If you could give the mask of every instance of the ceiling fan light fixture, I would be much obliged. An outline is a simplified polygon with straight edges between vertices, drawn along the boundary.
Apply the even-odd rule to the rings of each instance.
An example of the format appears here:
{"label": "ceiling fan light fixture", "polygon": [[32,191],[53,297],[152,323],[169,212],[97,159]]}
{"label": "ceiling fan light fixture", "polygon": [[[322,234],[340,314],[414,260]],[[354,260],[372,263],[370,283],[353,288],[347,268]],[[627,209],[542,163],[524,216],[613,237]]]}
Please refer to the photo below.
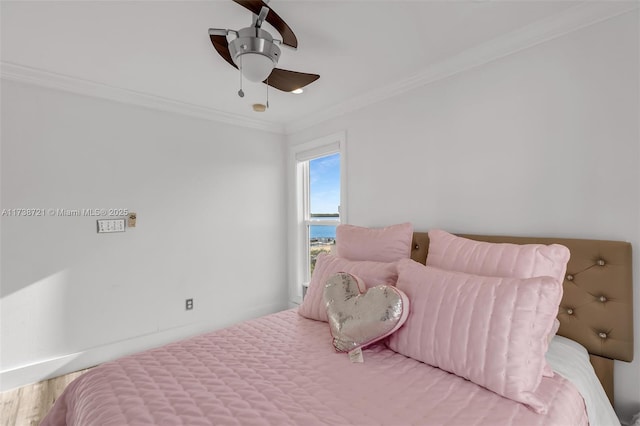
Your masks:
{"label": "ceiling fan light fixture", "polygon": [[277,63],[281,52],[279,48],[273,41],[273,39],[267,31],[254,27],[247,27],[238,31],[238,37],[229,43],[229,51],[234,62],[241,71],[244,77],[253,82],[259,82],[263,81],[270,75]]}
{"label": "ceiling fan light fixture", "polygon": [[244,77],[253,82],[260,82],[265,80],[271,73],[275,65],[269,57],[255,53],[244,53],[239,60],[239,67]]}
{"label": "ceiling fan light fixture", "polygon": [[304,90],[303,88],[299,88],[292,90],[291,93],[296,94],[301,94],[305,91]]}

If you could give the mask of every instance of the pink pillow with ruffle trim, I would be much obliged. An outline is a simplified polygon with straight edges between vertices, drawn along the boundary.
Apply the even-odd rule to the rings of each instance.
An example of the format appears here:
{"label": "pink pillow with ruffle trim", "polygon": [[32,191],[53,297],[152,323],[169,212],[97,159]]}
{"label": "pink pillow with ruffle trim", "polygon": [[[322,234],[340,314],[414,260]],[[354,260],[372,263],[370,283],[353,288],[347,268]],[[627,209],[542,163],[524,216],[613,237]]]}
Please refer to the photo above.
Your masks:
{"label": "pink pillow with ruffle trim", "polygon": [[339,225],[336,230],[336,255],[343,258],[351,260],[360,260],[384,262],[391,262],[402,259],[410,258],[411,252],[411,246],[413,235],[413,226],[410,222],[381,228],[369,228],[350,225]]}
{"label": "pink pillow with ruffle trim", "polygon": [[367,288],[374,287],[378,285],[395,285],[398,277],[397,269],[395,263],[364,261],[353,261],[322,253],[317,258],[315,267],[311,281],[305,297],[298,310],[299,314],[307,318],[327,322],[328,320],[326,309],[323,299],[324,288],[328,279],[336,273],[343,272],[358,276],[363,281]]}
{"label": "pink pillow with ruffle trim", "polygon": [[548,345],[547,336],[552,328],[562,294],[562,285],[551,277],[539,277],[526,279],[479,276],[429,267],[410,260],[398,261],[399,276],[397,288],[405,292],[411,302],[411,309],[405,325],[389,337],[388,346],[394,351],[465,378],[502,396],[527,405],[538,413],[546,413],[550,402],[536,392],[541,380]]}

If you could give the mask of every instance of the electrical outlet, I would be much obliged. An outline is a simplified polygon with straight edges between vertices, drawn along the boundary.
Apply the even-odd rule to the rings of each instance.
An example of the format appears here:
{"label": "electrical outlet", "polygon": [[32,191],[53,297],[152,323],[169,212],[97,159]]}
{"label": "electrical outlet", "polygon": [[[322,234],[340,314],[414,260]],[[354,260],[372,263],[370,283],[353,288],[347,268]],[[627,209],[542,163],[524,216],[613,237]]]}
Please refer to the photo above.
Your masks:
{"label": "electrical outlet", "polygon": [[193,308],[193,299],[191,298],[187,299],[186,298],[185,305],[185,309],[188,310],[192,310]]}

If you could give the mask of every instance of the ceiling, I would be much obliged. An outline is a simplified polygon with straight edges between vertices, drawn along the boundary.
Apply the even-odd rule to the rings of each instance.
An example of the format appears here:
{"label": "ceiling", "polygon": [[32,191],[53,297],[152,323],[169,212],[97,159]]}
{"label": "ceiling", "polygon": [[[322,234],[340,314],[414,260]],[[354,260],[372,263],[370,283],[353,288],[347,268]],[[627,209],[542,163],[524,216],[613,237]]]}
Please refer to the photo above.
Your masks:
{"label": "ceiling", "polygon": [[[265,101],[266,85],[244,82],[245,98],[237,97],[239,74],[214,52],[207,34],[210,27],[239,29],[251,23],[251,13],[229,0],[203,1],[1,1],[1,58],[3,62],[47,71],[239,116],[284,125],[326,110],[373,91],[409,79],[423,70],[467,50],[533,23],[579,6],[577,1],[385,1],[271,0],[270,5],[292,28],[299,39],[298,51],[284,49],[278,66],[285,69],[320,74],[320,79],[308,87],[304,94],[296,95],[270,90],[270,109],[263,113],[252,112],[251,104]],[[265,23],[265,27],[278,39],[278,33]]]}

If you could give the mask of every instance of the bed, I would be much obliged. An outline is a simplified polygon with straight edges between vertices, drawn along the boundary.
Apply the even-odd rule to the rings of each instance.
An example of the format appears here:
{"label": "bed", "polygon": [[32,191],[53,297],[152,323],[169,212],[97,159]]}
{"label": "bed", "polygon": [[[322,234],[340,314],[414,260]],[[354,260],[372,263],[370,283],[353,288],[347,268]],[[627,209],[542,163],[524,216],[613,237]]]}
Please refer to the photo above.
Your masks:
{"label": "bed", "polygon": [[[544,415],[537,413],[528,406],[503,397],[463,378],[393,351],[382,340],[364,349],[364,363],[352,363],[347,355],[334,350],[326,323],[305,318],[292,309],[102,364],[77,379],[68,386],[41,424],[45,426],[58,425],[312,425],[316,424],[353,425],[580,425],[615,424],[617,420],[606,397],[613,399],[613,358],[630,361],[633,357],[631,258],[631,246],[626,242],[586,240],[464,236],[472,240],[524,244],[563,244],[571,250],[559,313],[560,328],[550,344],[546,359],[554,372],[553,377],[542,377],[538,390],[553,402]],[[411,259],[425,264],[430,240],[426,232],[412,234]]]}

